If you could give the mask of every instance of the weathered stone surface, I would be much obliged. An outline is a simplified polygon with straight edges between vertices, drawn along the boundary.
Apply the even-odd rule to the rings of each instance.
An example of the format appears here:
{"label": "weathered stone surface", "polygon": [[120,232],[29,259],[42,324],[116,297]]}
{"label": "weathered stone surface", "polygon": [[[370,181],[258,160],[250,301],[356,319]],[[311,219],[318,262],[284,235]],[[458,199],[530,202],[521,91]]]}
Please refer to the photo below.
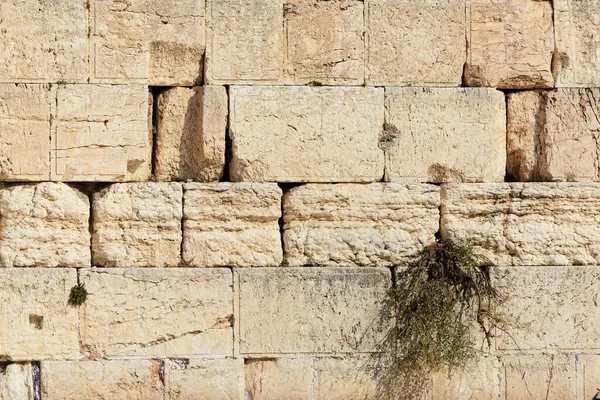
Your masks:
{"label": "weathered stone surface", "polygon": [[500,367],[498,358],[490,355],[481,355],[480,357],[471,361],[462,368],[447,370],[432,375],[427,397],[428,400],[446,399],[467,400],[494,400],[500,398],[500,394],[504,392],[504,378],[500,378]]}
{"label": "weathered stone surface", "polygon": [[[538,399],[542,398],[553,399],[571,399],[578,398],[576,392],[575,366],[574,357],[561,355],[520,355],[516,356],[505,356],[501,358],[505,371],[506,388],[505,399]],[[586,397],[584,399],[590,399],[593,397]]]}
{"label": "weathered stone surface", "polygon": [[392,398],[391,396],[386,397],[379,389],[379,384],[378,379],[375,375],[376,373],[371,367],[372,360],[362,357],[348,357],[344,358],[314,358],[315,392],[312,398],[321,399],[341,400],[352,399],[357,400],[361,399],[370,400]]}
{"label": "weathered stone surface", "polygon": [[281,83],[283,77],[284,63],[283,0],[207,0],[207,44],[206,79],[208,84],[254,84]]}
{"label": "weathered stone surface", "polygon": [[244,359],[216,359],[212,360],[202,359],[192,359],[179,362],[165,361],[165,368],[166,400],[195,400],[201,398],[215,400],[240,400],[244,398]]}
{"label": "weathered stone surface", "polygon": [[4,181],[12,180],[19,181],[41,181],[49,179],[50,171],[49,157],[50,151],[50,142],[49,138],[50,126],[50,121],[55,112],[56,91],[55,87],[42,85],[10,84],[0,84],[0,179]]}
{"label": "weathered stone surface", "polygon": [[163,385],[160,375],[160,362],[156,360],[99,360],[95,361],[50,362],[41,362],[41,386],[43,398],[49,400],[110,399],[153,400],[163,400]]}
{"label": "weathered stone surface", "polygon": [[278,266],[282,260],[282,253],[280,231],[278,221],[281,216],[281,189],[275,184],[243,183],[227,183],[209,184],[185,183],[183,226],[184,230],[183,247],[183,261],[185,265],[200,267],[231,266],[245,267],[258,266]]}
{"label": "weathered stone surface", "polygon": [[88,298],[84,305],[81,324],[81,340],[88,358],[116,358],[169,357],[182,358],[210,356],[217,357],[232,355],[233,342],[232,323],[233,306],[232,275],[229,269],[142,269],[86,269],[81,272],[81,279],[88,291]]}
{"label": "weathered stone surface", "polygon": [[448,184],[442,186],[442,210],[441,229],[442,237],[460,240],[469,240],[481,254],[485,255],[494,265],[506,266],[515,265],[537,266],[564,265],[596,265],[600,263],[600,185],[571,183],[558,184],[554,183],[506,184]]}
{"label": "weathered stone surface", "polygon": [[467,64],[465,66],[465,79],[468,86],[489,86],[501,88],[544,88],[555,86],[551,70],[552,59],[554,50],[554,36],[552,2],[535,0],[469,0],[470,17]]}
{"label": "weathered stone surface", "polygon": [[181,87],[169,89],[158,96],[157,109],[157,122],[155,175],[158,180],[185,180],[218,181],[223,174],[225,162],[225,141],[228,109],[226,88],[220,86],[204,86],[189,89]]}
{"label": "weathered stone surface", "polygon": [[568,267],[550,266],[548,267],[534,267],[494,268],[495,284],[501,293],[508,295],[508,301],[502,305],[501,311],[505,313],[516,327],[510,329],[510,335],[499,333],[497,343],[499,349],[518,350],[537,349],[553,351],[559,350],[590,349],[598,349],[597,335],[594,329],[600,313],[596,304],[598,291],[600,287],[600,267]]}
{"label": "weathered stone surface", "polygon": [[57,110],[52,133],[52,166],[51,179],[66,181],[133,181],[149,179],[151,170],[152,139],[148,124],[148,92],[146,86],[138,85],[61,85],[58,89]]}
{"label": "weathered stone surface", "polygon": [[231,87],[230,92],[230,134],[233,144],[233,157],[230,169],[232,181],[316,182],[360,182],[379,181],[383,174],[383,152],[378,146],[384,115],[384,92],[380,88],[323,87]]}
{"label": "weathered stone surface", "polygon": [[145,0],[134,0],[124,3],[119,0],[94,0],[92,12],[94,20],[92,35],[93,51],[93,82],[108,83],[147,83],[152,86],[169,86],[174,85],[189,86],[200,83],[202,79],[202,60],[205,44],[205,15],[204,2],[199,0],[184,0],[160,2]]}
{"label": "weathered stone surface", "polygon": [[509,171],[517,180],[576,181],[600,181],[600,89],[593,89],[560,89],[549,92],[523,92],[510,95],[508,99],[508,133]]}
{"label": "weathered stone surface", "polygon": [[0,302],[2,309],[0,316],[0,359],[17,361],[27,360],[78,358],[79,353],[77,308],[67,305],[71,287],[77,283],[77,271],[73,269],[44,268],[28,269],[14,269],[0,269]]}
{"label": "weathered stone surface", "polygon": [[281,269],[255,268],[238,270],[239,282],[239,307],[240,351],[247,356],[258,355],[310,353],[358,353],[373,352],[389,326],[379,326],[379,317],[386,313],[382,302],[391,284],[390,271],[384,268],[369,269],[327,268],[287,268]]}
{"label": "weathered stone surface", "polygon": [[89,205],[88,196],[65,184],[46,182],[47,183],[8,186],[0,190],[0,267],[81,267],[90,266]]}
{"label": "weathered stone surface", "polygon": [[33,391],[32,369],[30,363],[25,364],[16,364],[0,365],[0,399],[5,400],[34,400]]}
{"label": "weathered stone surface", "polygon": [[460,86],[466,55],[465,2],[461,0],[372,0],[367,3],[367,24],[369,28],[367,32],[367,84],[377,86]]}
{"label": "weathered stone surface", "polygon": [[593,399],[598,391],[598,378],[600,370],[600,357],[597,355],[592,355],[578,354],[575,359],[577,382],[577,398],[586,399]]}
{"label": "weathered stone surface", "polygon": [[554,0],[553,4],[554,10],[554,21],[557,53],[555,57],[553,68],[557,87],[600,87],[600,70],[596,67],[600,62],[600,53],[598,45],[598,31],[600,27],[600,21],[597,17],[600,12],[600,2],[596,0]]}
{"label": "weathered stone surface", "polygon": [[293,84],[317,83],[326,85],[362,85],[364,81],[364,0],[351,0],[324,2],[319,0],[286,0],[284,13],[287,51],[287,82]]}
{"label": "weathered stone surface", "polygon": [[10,82],[86,82],[89,73],[88,48],[88,18],[85,1],[65,0],[33,1],[13,0],[2,0],[0,12],[0,55],[0,82]]}
{"label": "weathered stone surface", "polygon": [[506,124],[505,99],[502,92],[491,89],[465,88],[456,89],[442,88],[386,88],[386,124],[382,146],[386,151],[386,179],[393,181],[406,181],[437,182],[460,181],[474,182],[485,181],[504,181],[506,165]]}
{"label": "weathered stone surface", "polygon": [[433,185],[372,183],[368,185],[306,185],[292,189],[284,196],[284,241],[286,261],[293,266],[309,265],[338,266],[388,266],[400,264],[415,254],[425,245],[432,242],[439,226],[439,188]]}

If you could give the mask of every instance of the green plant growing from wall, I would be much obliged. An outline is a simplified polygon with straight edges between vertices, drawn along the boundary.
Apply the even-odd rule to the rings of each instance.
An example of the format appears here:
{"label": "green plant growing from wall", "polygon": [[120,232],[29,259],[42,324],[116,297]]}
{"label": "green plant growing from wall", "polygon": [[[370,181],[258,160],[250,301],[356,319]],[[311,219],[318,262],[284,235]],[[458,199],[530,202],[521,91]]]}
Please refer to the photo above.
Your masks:
{"label": "green plant growing from wall", "polygon": [[74,306],[78,306],[82,304],[86,301],[87,297],[87,291],[85,288],[84,284],[78,283],[78,284],[72,287],[71,289],[68,303]]}

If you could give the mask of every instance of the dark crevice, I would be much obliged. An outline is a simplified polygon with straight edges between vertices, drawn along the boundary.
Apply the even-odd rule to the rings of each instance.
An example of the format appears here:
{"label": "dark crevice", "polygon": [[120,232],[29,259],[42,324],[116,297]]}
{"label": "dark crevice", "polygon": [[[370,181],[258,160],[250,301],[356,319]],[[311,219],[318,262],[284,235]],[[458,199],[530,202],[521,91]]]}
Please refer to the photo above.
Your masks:
{"label": "dark crevice", "polygon": [[152,110],[151,121],[152,125],[151,129],[152,141],[151,168],[151,172],[153,179],[155,175],[156,156],[157,146],[156,147],[157,139],[158,126],[157,119],[157,115],[158,109],[157,105],[159,96],[166,91],[172,87],[154,86],[149,87],[149,91],[152,97]]}
{"label": "dark crevice", "polygon": [[36,400],[41,400],[41,368],[40,363],[39,361],[36,361],[32,362],[32,373],[33,395],[33,399]]}
{"label": "dark crevice", "polygon": [[[231,162],[233,158],[233,145],[232,140],[230,134],[230,109],[227,114],[227,120],[225,136],[225,162],[222,176],[220,180],[222,182],[231,182],[230,173]],[[229,86],[226,86],[227,100],[228,105],[229,103]]]}
{"label": "dark crevice", "polygon": [[288,192],[294,188],[303,185],[302,183],[278,183],[279,188],[282,190],[281,209],[281,215],[278,221],[279,225],[281,246],[283,254],[283,260],[281,266],[287,266],[287,261],[285,251],[284,232],[285,228],[284,215],[284,209],[285,199]]}

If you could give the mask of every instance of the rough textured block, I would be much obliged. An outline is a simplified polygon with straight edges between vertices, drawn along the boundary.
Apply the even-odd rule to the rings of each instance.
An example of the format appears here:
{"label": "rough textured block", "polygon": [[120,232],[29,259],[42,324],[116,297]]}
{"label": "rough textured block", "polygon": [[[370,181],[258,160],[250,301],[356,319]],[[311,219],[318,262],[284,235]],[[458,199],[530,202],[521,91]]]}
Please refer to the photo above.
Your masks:
{"label": "rough textured block", "polygon": [[448,399],[465,400],[496,400],[502,396],[500,394],[504,392],[504,380],[500,375],[500,364],[497,357],[489,355],[481,355],[481,357],[473,360],[462,368],[447,370],[432,375],[427,397],[428,400]]}
{"label": "rough textured block", "polygon": [[92,259],[93,265],[112,267],[174,267],[179,264],[182,235],[181,220],[183,215],[182,206],[183,191],[180,183],[160,183],[149,182],[143,183],[115,184],[93,194],[93,214]]}
{"label": "rough textured block", "polygon": [[593,399],[598,391],[598,378],[600,370],[600,357],[597,355],[590,355],[578,354],[575,359],[577,379],[577,399]]}
{"label": "rough textured block", "polygon": [[554,35],[552,2],[535,0],[469,0],[470,11],[469,15],[470,19],[467,63],[465,67],[465,80],[468,86],[489,86],[501,88],[521,88],[554,87],[554,80],[551,70],[552,59],[554,50]]}
{"label": "rough textured block", "polygon": [[284,198],[284,241],[286,260],[292,266],[310,265],[337,266],[388,266],[401,264],[421,250],[423,246],[434,241],[434,236],[439,226],[439,188],[435,186],[412,184],[394,184],[375,183],[368,185],[307,185],[292,189]]}
{"label": "rough textured block", "polygon": [[183,362],[165,361],[166,400],[196,400],[200,398],[215,400],[240,400],[244,398],[244,359],[223,359],[207,360],[191,359]]}
{"label": "rough textured block", "polygon": [[233,305],[232,278],[231,271],[227,269],[198,270],[181,268],[183,269],[87,269],[81,272],[81,279],[88,291],[88,298],[84,305],[81,324],[81,341],[88,358],[191,357],[213,356],[218,357],[232,355],[233,342],[232,323]]}
{"label": "rough textured block", "polygon": [[240,352],[248,356],[256,355],[267,356],[272,354],[373,352],[389,326],[380,326],[377,322],[381,316],[384,321],[388,319],[383,301],[391,284],[389,269],[305,268],[265,269],[238,269],[239,279],[239,306]]}
{"label": "rough textured block", "polygon": [[539,266],[552,265],[596,265],[600,263],[600,185],[569,183],[561,184],[551,183],[511,184],[447,184],[442,187],[442,208],[441,231],[442,237],[460,240],[469,240],[481,254],[485,255],[494,265],[506,266],[515,265]]}
{"label": "rough textured block", "polygon": [[384,120],[384,94],[382,88],[314,87],[231,87],[230,92],[230,136],[233,142],[233,156],[230,168],[231,178],[235,181],[320,182],[360,182],[379,181],[383,174],[383,151],[377,146]]}
{"label": "rough textured block", "polygon": [[600,288],[600,267],[564,267],[552,266],[550,267],[534,267],[494,268],[494,282],[500,292],[508,296],[508,301],[502,305],[501,309],[516,326],[510,330],[510,335],[499,333],[497,343],[499,349],[518,350],[536,349],[555,352],[562,349],[567,350],[599,349],[595,327],[600,314],[596,305],[596,294]]}
{"label": "rough textured block", "polygon": [[49,133],[50,129],[50,121],[55,112],[56,94],[55,87],[42,85],[10,84],[0,84],[0,179],[4,181],[41,181],[49,179],[50,167],[49,161],[50,147]]}
{"label": "rough textured block", "polygon": [[180,87],[167,90],[158,96],[156,117],[157,121],[155,175],[158,180],[186,180],[217,181],[222,177],[225,163],[225,139],[227,127],[228,106],[226,88],[219,86],[202,86],[204,87],[186,88]]}
{"label": "rough textured block", "polygon": [[8,186],[0,190],[0,267],[83,267],[90,266],[91,259],[90,252],[89,216],[90,210],[88,196],[65,184],[47,182],[38,184]]}
{"label": "rough textured block", "polygon": [[207,44],[206,77],[208,84],[251,84],[282,83],[284,64],[283,0],[207,0]]}
{"label": "rough textured block", "polygon": [[208,184],[189,183],[185,185],[183,226],[184,230],[183,249],[183,260],[186,265],[199,267],[232,266],[246,267],[255,266],[278,266],[282,260],[282,253],[280,231],[278,221],[281,216],[281,189],[275,184],[228,183]]}
{"label": "rough textured block", "polygon": [[557,53],[555,57],[553,68],[557,87],[600,87],[600,70],[596,67],[600,62],[600,53],[598,45],[598,31],[600,27],[600,21],[597,17],[600,12],[600,2],[596,0],[553,0],[554,22]]}
{"label": "rough textured block", "polygon": [[[506,390],[505,399],[538,399],[542,398],[551,399],[573,399],[578,398],[576,394],[576,382],[575,375],[576,371],[574,357],[561,355],[521,355],[517,356],[505,356],[501,358],[505,370]],[[593,397],[585,397],[586,400]]]}
{"label": "rough textured block", "polygon": [[502,92],[491,89],[462,88],[458,89],[432,88],[386,88],[386,125],[382,145],[386,150],[386,179],[393,181],[406,181],[437,182],[460,181],[474,182],[483,181],[504,181],[506,165],[506,124],[505,99]]}
{"label": "rough textured block", "polygon": [[300,400],[311,399],[311,388],[314,378],[313,363],[313,359],[309,358],[282,358],[260,359],[247,359],[245,361],[245,388],[246,398],[254,400],[277,400],[281,399]]}
{"label": "rough textured block", "polygon": [[465,21],[465,2],[461,0],[372,0],[367,3],[367,69],[367,84],[378,86],[402,86],[406,85],[425,86],[460,86],[466,56]]}
{"label": "rough textured block", "polygon": [[0,302],[2,309],[0,316],[0,359],[9,361],[76,358],[79,354],[77,308],[67,305],[71,287],[77,283],[77,271],[73,269],[51,269],[38,268],[34,269],[0,269]]}
{"label": "rough textured block", "polygon": [[284,13],[287,50],[287,71],[288,77],[286,81],[292,84],[305,84],[309,83],[329,85],[362,85],[364,81],[364,0],[351,0],[324,2],[319,0],[286,0]]}
{"label": "rough textured block", "polygon": [[30,363],[25,364],[16,364],[0,365],[0,399],[5,400],[34,400],[32,373],[32,368]]}
{"label": "rough textured block", "polygon": [[598,134],[600,127],[600,89],[559,89],[551,92],[523,92],[511,94],[508,98],[508,157],[509,171],[517,180],[578,181],[600,181],[600,138]]}
{"label": "rough textured block", "polygon": [[120,360],[116,361],[98,360],[97,361],[41,362],[41,382],[43,398],[49,400],[109,399],[150,400],[163,400],[163,385],[160,374],[161,364],[156,360]]}
{"label": "rough textured block", "polygon": [[53,125],[52,140],[52,180],[73,181],[130,181],[145,180],[150,177],[151,167],[152,140],[148,120],[148,94],[147,87],[139,85],[62,85],[58,88],[57,111]]}
{"label": "rough textured block", "polygon": [[119,0],[94,0],[92,12],[94,20],[92,35],[93,51],[93,82],[110,83],[147,83],[152,86],[169,86],[174,85],[189,86],[200,83],[202,79],[202,60],[205,44],[205,15],[204,2],[199,0],[158,1],[144,0],[134,0],[124,3]]}
{"label": "rough textured block", "polygon": [[0,12],[0,55],[0,82],[86,82],[89,74],[88,47],[88,14],[85,1],[59,0],[39,1],[3,0]]}

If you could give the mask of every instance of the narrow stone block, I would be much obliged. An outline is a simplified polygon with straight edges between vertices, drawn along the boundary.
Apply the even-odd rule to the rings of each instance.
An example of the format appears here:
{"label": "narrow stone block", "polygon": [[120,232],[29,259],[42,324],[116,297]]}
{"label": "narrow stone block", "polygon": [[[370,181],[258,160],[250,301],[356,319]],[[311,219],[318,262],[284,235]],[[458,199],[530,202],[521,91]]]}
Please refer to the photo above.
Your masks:
{"label": "narrow stone block", "polygon": [[0,366],[0,399],[13,400],[34,400],[33,391],[34,391],[33,384],[31,363],[26,363],[20,364],[14,363],[11,364]]}
{"label": "narrow stone block", "polygon": [[244,359],[190,359],[176,362],[168,359],[165,363],[166,400],[195,400],[201,398],[215,400],[240,400],[244,398]]}

